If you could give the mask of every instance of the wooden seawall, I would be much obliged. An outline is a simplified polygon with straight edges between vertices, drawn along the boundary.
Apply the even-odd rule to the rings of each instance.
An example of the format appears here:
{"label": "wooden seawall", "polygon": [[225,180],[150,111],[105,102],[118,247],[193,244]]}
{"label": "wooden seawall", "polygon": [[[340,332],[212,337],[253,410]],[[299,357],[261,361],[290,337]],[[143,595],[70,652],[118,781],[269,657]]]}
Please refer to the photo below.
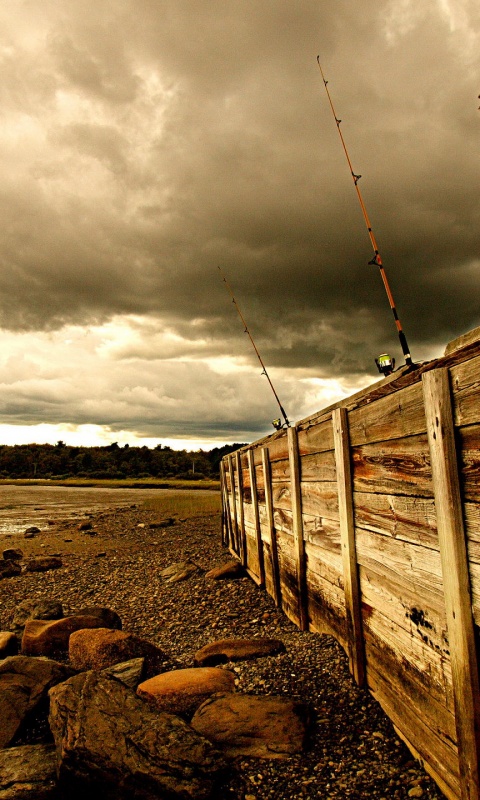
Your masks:
{"label": "wooden seawall", "polygon": [[424,765],[449,799],[480,800],[479,768],[480,738],[480,704],[477,649],[480,601],[480,329],[447,346],[446,355],[411,372],[399,371],[364,391],[224,458],[221,468],[225,544],[241,559],[251,577],[271,594],[277,604],[302,629],[332,634],[346,650],[354,680],[367,686],[393,722],[398,733]]}

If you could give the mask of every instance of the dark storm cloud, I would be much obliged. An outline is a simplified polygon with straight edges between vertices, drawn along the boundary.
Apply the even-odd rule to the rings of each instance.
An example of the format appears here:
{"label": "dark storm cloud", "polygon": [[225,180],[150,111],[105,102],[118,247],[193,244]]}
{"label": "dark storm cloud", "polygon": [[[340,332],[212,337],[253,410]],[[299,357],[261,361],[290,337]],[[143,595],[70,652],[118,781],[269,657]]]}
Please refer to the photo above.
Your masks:
{"label": "dark storm cloud", "polygon": [[[480,233],[478,126],[479,9],[473,0],[428,0],[420,6],[411,0],[312,2],[191,2],[154,0],[69,4],[49,0],[13,4],[3,11],[1,111],[3,119],[0,202],[1,326],[9,331],[59,331],[65,325],[101,325],[124,314],[142,319],[142,335],[125,342],[122,359],[235,357],[256,364],[216,267],[223,266],[267,363],[275,368],[334,378],[371,372],[374,355],[387,348],[401,359],[393,321],[377,268],[370,266],[370,243],[315,59],[320,54],[355,170],[363,175],[360,183],[414,358],[435,356],[447,340],[480,323],[477,300]],[[162,339],[165,330],[176,336],[175,345]],[[208,417],[199,413],[200,427],[208,428]]]}

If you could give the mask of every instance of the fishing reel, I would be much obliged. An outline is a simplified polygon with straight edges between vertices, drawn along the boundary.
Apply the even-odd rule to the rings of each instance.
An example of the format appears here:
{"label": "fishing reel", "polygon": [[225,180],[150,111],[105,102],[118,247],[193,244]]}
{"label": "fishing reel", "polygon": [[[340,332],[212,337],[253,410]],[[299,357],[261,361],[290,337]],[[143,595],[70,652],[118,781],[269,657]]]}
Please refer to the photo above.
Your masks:
{"label": "fishing reel", "polygon": [[276,431],[279,431],[290,426],[288,424],[287,422],[282,422],[281,418],[277,418],[273,420],[272,419],[272,424]]}
{"label": "fishing reel", "polygon": [[395,359],[388,354],[384,353],[375,358],[375,362],[378,370],[381,375],[387,376],[393,373],[395,366]]}

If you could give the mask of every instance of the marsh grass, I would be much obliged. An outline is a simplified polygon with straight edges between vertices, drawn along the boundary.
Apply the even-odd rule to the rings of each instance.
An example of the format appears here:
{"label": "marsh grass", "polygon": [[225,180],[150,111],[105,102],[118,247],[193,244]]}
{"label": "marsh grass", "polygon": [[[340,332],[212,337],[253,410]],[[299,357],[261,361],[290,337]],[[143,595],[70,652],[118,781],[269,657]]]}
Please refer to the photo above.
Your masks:
{"label": "marsh grass", "polygon": [[39,486],[55,486],[115,489],[156,489],[187,489],[192,491],[210,489],[215,490],[221,488],[218,480],[205,479],[196,481],[179,479],[157,479],[153,478],[139,479],[115,479],[75,478],[29,479],[15,479],[1,478],[0,485]]}
{"label": "marsh grass", "polygon": [[221,499],[220,492],[215,491],[207,492],[202,492],[194,491],[185,493],[185,491],[177,492],[173,489],[167,493],[163,493],[157,497],[152,498],[144,501],[144,507],[153,511],[164,517],[193,518],[215,514],[221,512]]}

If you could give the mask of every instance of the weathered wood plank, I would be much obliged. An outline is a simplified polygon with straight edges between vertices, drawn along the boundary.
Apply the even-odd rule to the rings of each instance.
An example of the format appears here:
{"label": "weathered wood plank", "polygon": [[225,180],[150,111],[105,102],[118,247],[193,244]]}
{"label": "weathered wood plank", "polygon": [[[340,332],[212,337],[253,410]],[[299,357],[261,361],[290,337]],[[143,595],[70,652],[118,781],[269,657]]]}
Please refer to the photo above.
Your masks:
{"label": "weathered wood plank", "polygon": [[452,398],[454,413],[454,421],[457,426],[462,426],[480,423],[480,410],[478,400],[480,388],[480,356],[457,366],[451,368],[451,376]]}
{"label": "weathered wood plank", "polygon": [[282,459],[270,464],[272,482],[281,482],[290,481],[290,464],[288,459]]}
{"label": "weathered wood plank", "polygon": [[301,424],[296,426],[298,433],[298,447],[300,456],[302,457],[329,450],[333,450],[334,445],[333,440],[333,435],[330,418],[322,423],[310,425],[307,421],[303,427]]}
{"label": "weathered wood plank", "polygon": [[335,458],[339,503],[340,527],[343,572],[349,658],[350,669],[358,686],[363,686],[365,678],[365,657],[362,627],[362,622],[355,536],[352,483],[348,429],[348,418],[346,410],[340,408],[333,411],[332,420],[335,448]]}
{"label": "weathered wood plank", "polygon": [[322,549],[307,542],[305,544],[307,575],[307,582],[311,572],[315,575],[324,578],[334,585],[339,587],[343,592],[344,586],[344,580],[342,558],[341,553],[339,554],[332,551]]}
{"label": "weathered wood plank", "polygon": [[291,493],[291,486],[290,482],[277,482],[272,484],[273,503],[275,508],[279,508],[291,511],[292,506]]}
{"label": "weathered wood plank", "polygon": [[321,633],[328,633],[334,636],[348,654],[348,644],[346,624],[346,614],[343,590],[339,587],[317,574],[310,572],[307,576],[309,596],[309,620],[312,630]]}
{"label": "weathered wood plank", "polygon": [[301,483],[301,489],[302,509],[304,514],[309,514],[317,516],[327,517],[334,520],[339,520],[337,485],[336,482],[311,482]]}
{"label": "weathered wood plank", "polygon": [[247,560],[245,534],[244,523],[244,505],[243,482],[243,471],[239,450],[235,453],[238,490],[238,518],[239,540],[239,555],[243,566],[247,567]]}
{"label": "weathered wood plank", "polygon": [[[400,636],[406,636],[422,642],[424,646],[430,649],[419,663],[424,663],[428,673],[430,663],[435,664],[435,669],[439,672],[438,685],[442,687],[442,696],[448,696],[449,707],[453,709],[453,694],[446,615],[444,605],[440,599],[427,594],[417,592],[411,587],[393,579],[385,581],[383,576],[368,568],[360,567],[360,578],[363,614],[367,621],[376,609],[385,616],[391,625],[398,629]],[[400,662],[404,655],[403,645],[401,653],[396,655]],[[405,653],[409,652],[410,645],[407,644]]]}
{"label": "weathered wood plank", "polygon": [[378,443],[352,447],[354,490],[387,494],[399,494],[429,497],[433,497],[430,460],[427,437],[425,434]]}
{"label": "weathered wood plank", "polygon": [[443,581],[442,566],[439,551],[428,548],[402,540],[376,534],[357,526],[356,533],[356,544],[358,563],[372,569],[388,578],[396,576],[404,582],[412,585],[420,594],[423,589],[443,595]]}
{"label": "weathered wood plank", "polygon": [[273,589],[273,597],[277,607],[281,606],[281,594],[277,540],[274,517],[272,490],[271,467],[269,459],[269,452],[268,448],[263,448],[262,455],[262,461],[265,480],[265,488],[266,506],[268,525],[270,536],[270,544],[271,566]]}
{"label": "weathered wood plank", "polygon": [[448,725],[437,725],[432,721],[432,708],[417,702],[425,699],[414,683],[410,682],[407,675],[403,683],[394,661],[387,665],[381,660],[377,662],[373,657],[369,659],[367,654],[367,678],[369,687],[373,695],[390,718],[402,738],[411,743],[430,773],[452,800],[458,800],[460,793],[457,749],[447,736]]}
{"label": "weathered wood plank", "polygon": [[461,472],[460,477],[463,495],[466,500],[476,502],[480,502],[480,426],[479,424],[461,428],[456,430],[460,452],[460,464]]}
{"label": "weathered wood plank", "polygon": [[293,536],[287,536],[277,531],[277,542],[281,588],[282,609],[291,621],[292,620],[298,627],[300,623],[299,614],[298,584],[296,556]]}
{"label": "weathered wood plank", "polygon": [[247,455],[250,483],[252,494],[252,505],[254,525],[256,549],[256,559],[258,567],[258,580],[261,587],[265,586],[265,574],[263,548],[261,534],[261,528],[257,487],[257,479],[254,461],[253,452],[250,448]]}
{"label": "weathered wood plank", "polygon": [[381,398],[367,406],[352,410],[349,415],[350,443],[354,446],[402,438],[426,432],[426,425],[421,384],[417,383],[402,390]]}
{"label": "weathered wood plank", "polygon": [[379,534],[421,545],[432,549],[439,550],[434,500],[429,498],[413,497],[398,495],[394,495],[354,492],[355,521],[357,526]]}
{"label": "weathered wood plank", "polygon": [[288,442],[292,503],[293,532],[295,542],[299,607],[298,612],[301,630],[308,630],[308,601],[306,581],[306,574],[305,553],[303,535],[302,502],[298,445],[297,433],[295,428],[289,427],[288,432]]}
{"label": "weathered wood plank", "polygon": [[334,451],[333,450],[300,457],[300,467],[301,481],[336,481],[336,472]]}
{"label": "weathered wood plank", "polygon": [[434,370],[423,376],[423,382],[428,436],[431,458],[440,549],[442,562],[447,622],[451,652],[456,724],[462,796],[466,800],[478,800],[480,793],[479,759],[480,753],[480,700],[478,670],[471,606],[470,586],[462,510],[448,372],[444,370]]}

